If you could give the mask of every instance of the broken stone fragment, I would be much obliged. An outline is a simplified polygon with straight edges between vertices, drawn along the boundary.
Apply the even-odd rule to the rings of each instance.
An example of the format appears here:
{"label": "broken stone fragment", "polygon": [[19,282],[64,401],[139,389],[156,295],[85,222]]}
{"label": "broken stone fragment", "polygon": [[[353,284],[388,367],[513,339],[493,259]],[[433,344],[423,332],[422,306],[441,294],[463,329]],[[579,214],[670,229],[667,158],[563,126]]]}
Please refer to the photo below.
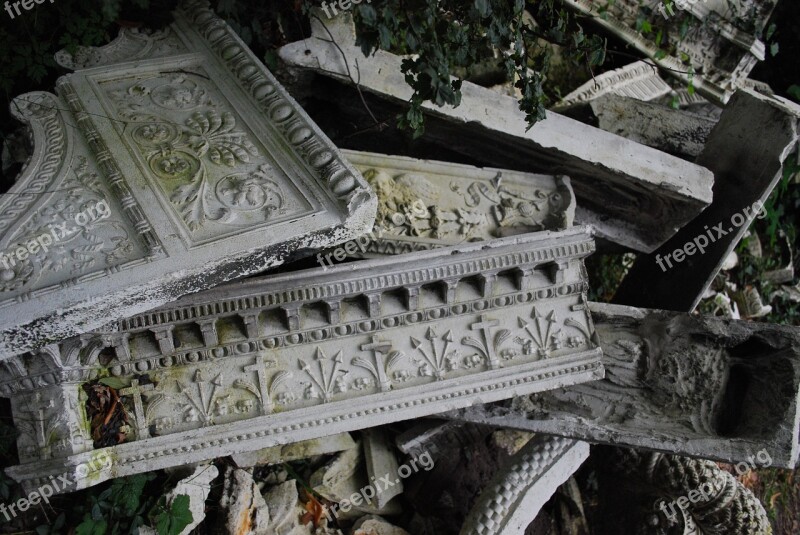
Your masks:
{"label": "broken stone fragment", "polygon": [[472,407],[453,415],[457,420],[571,437],[598,443],[625,445],[734,463],[746,460],[758,451],[767,450],[773,466],[795,468],[800,454],[797,423],[800,413],[800,328],[593,303],[591,307],[604,355],[606,379],[515,399],[511,409],[496,407]]}
{"label": "broken stone fragment", "polygon": [[334,453],[357,447],[349,433],[338,433],[340,434],[305,441],[267,448],[260,450],[231,455],[234,462],[241,468],[276,464]]}
{"label": "broken stone fragment", "polygon": [[[381,428],[363,429],[362,436],[365,462],[368,478],[375,486],[375,507],[382,510],[396,496],[402,494],[403,490],[402,480],[398,476],[401,471],[392,445],[385,429]],[[393,485],[388,485],[385,481],[393,482]]]}
{"label": "broken stone fragment", "polygon": [[[327,464],[312,474],[309,483],[315,492],[335,504],[326,512],[326,516],[344,520],[357,518],[364,514],[391,515],[400,513],[400,504],[395,501],[379,506],[375,498],[379,489],[377,484],[371,480],[367,474],[363,452],[360,447],[344,451],[339,454]],[[396,478],[396,473],[390,476]]]}
{"label": "broken stone fragment", "polygon": [[[120,39],[104,47],[83,51],[83,57],[59,56],[78,70],[57,80],[57,94],[37,91],[16,97],[11,104],[12,115],[30,127],[35,145],[30,161],[9,193],[0,197],[0,359],[58,342],[224,282],[263,271],[295,255],[346,241],[371,230],[377,201],[365,181],[233,31],[200,0],[184,0],[175,14],[175,22],[163,31],[148,35],[122,30]],[[160,332],[159,344],[172,348],[171,334]],[[207,338],[217,337],[214,327],[202,331]]]}
{"label": "broken stone fragment", "polygon": [[228,466],[225,473],[223,494],[220,499],[220,505],[225,512],[224,519],[224,526],[227,533],[242,535],[267,535],[270,524],[270,512],[258,486],[249,471]]}
{"label": "broken stone fragment", "polygon": [[351,535],[410,535],[407,531],[391,524],[378,516],[370,515],[359,519],[354,525]]}
{"label": "broken stone fragment", "polygon": [[[425,140],[487,165],[536,172],[551,172],[556,168],[570,177],[577,199],[576,219],[579,223],[595,225],[599,236],[639,251],[652,251],[711,203],[712,174],[705,168],[554,113],[530,128],[516,98],[499,95],[490,90],[465,81],[461,86],[462,98],[460,107],[423,105],[426,116]],[[278,53],[289,66],[312,71],[347,84],[354,84],[348,73],[359,72],[359,91],[376,95],[384,106],[396,112],[405,107],[413,92],[404,79],[401,67],[404,58],[379,49],[366,59],[357,45],[350,15],[344,12],[334,19],[312,18],[312,38],[283,46]],[[362,107],[360,99],[353,97],[356,104],[348,109],[348,118]],[[330,94],[318,94],[321,99],[329,98]]]}
{"label": "broken stone fragment", "polygon": [[205,518],[205,503],[211,491],[211,483],[219,474],[218,469],[213,464],[199,465],[191,475],[179,481],[175,488],[166,494],[166,503],[168,508],[177,496],[184,495],[189,497],[189,509],[192,515],[192,522],[181,531],[178,535],[189,535]]}

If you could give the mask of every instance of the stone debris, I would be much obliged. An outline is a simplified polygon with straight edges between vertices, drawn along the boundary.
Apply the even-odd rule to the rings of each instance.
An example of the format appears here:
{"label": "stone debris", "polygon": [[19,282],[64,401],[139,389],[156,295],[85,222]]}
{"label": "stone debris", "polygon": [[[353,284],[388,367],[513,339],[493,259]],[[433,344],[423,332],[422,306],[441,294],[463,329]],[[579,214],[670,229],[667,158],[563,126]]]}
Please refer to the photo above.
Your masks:
{"label": "stone debris", "polygon": [[219,503],[225,512],[224,527],[226,533],[241,535],[266,535],[271,523],[270,512],[259,487],[253,479],[252,475],[249,471],[228,466],[225,473],[223,493]]}
{"label": "stone debris", "polygon": [[392,486],[382,485],[376,489],[375,506],[379,509],[385,508],[392,499],[403,492],[403,481],[395,476],[399,474],[399,465],[393,447],[385,430],[380,428],[364,429],[362,434],[365,462],[369,481],[380,481],[387,476],[394,481]]}
{"label": "stone debris", "polygon": [[189,497],[189,509],[192,515],[192,522],[181,531],[178,535],[189,535],[196,527],[202,523],[206,516],[205,507],[205,503],[211,491],[211,484],[216,479],[219,474],[217,467],[212,464],[199,465],[190,476],[179,481],[175,488],[166,494],[166,503],[169,507],[175,498],[180,495],[185,495]]}
{"label": "stone debris", "polygon": [[[639,251],[652,251],[703,210],[711,201],[712,174],[705,168],[581,123],[555,113],[548,113],[546,119],[529,128],[516,98],[499,95],[489,89],[465,81],[461,86],[462,96],[461,105],[455,108],[426,105],[426,140],[492,166],[537,171],[544,167],[557,168],[570,177],[577,199],[576,219],[578,223],[594,225],[600,237]],[[350,15],[344,13],[332,19],[312,18],[312,37],[283,47],[278,52],[288,66],[312,71],[348,84],[355,84],[348,74],[358,72],[359,89],[402,106],[413,94],[401,71],[402,57],[380,50],[365,58],[357,45]]]}
{"label": "stone debris", "polygon": [[280,464],[291,461],[334,453],[357,447],[356,443],[348,433],[338,433],[340,434],[267,448],[261,450],[231,455],[234,462],[241,468],[256,467],[254,466]]}
{"label": "stone debris", "polygon": [[410,535],[408,532],[391,524],[379,517],[371,515],[363,518],[356,522],[351,535]]}
{"label": "stone debris", "polygon": [[611,95],[621,96],[627,99],[647,102],[656,100],[672,92],[672,88],[660,76],[657,66],[647,61],[637,61],[617,69],[611,70],[594,77],[567,95],[552,108],[556,111],[564,112],[576,106],[598,100]]}

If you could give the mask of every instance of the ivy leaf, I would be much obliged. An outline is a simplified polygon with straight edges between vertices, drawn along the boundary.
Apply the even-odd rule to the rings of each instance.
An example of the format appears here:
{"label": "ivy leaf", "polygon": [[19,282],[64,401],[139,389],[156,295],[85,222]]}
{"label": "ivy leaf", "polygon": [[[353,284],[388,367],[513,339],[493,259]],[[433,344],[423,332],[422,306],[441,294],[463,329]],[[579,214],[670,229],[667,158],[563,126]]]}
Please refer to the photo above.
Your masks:
{"label": "ivy leaf", "polygon": [[793,85],[788,88],[787,93],[790,96],[797,101],[800,102],[800,85]]}
{"label": "ivy leaf", "polygon": [[142,494],[145,484],[154,476],[146,474],[138,474],[132,476],[116,479],[113,482],[111,487],[114,505],[123,508],[126,516],[132,516],[139,507]]}
{"label": "ivy leaf", "polygon": [[159,535],[179,535],[193,520],[193,516],[189,508],[190,498],[186,495],[179,495],[174,498],[168,510],[164,508],[155,518],[155,528]]}
{"label": "ivy leaf", "polygon": [[772,56],[776,56],[778,54],[779,50],[779,46],[778,42],[773,42],[771,45],[770,49],[771,53]]}
{"label": "ivy leaf", "polygon": [[82,521],[75,529],[75,535],[105,535],[107,527],[107,522],[103,519],[95,521],[88,513],[84,515],[83,523]]}

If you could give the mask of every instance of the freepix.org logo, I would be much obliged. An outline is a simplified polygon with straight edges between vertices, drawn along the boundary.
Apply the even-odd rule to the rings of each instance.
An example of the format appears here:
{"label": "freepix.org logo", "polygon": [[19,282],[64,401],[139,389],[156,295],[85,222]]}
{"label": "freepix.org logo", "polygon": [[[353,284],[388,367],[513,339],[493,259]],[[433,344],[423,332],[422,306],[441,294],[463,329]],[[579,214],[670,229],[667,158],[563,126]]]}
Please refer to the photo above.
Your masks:
{"label": "freepix.org logo", "polygon": [[18,262],[22,262],[41,251],[46,254],[48,249],[60,241],[70,238],[87,226],[110,216],[112,212],[104,198],[74,215],[74,220],[77,226],[68,228],[70,222],[66,221],[58,224],[48,224],[48,231],[19,244],[14,248],[10,248],[6,253],[0,254],[0,265],[6,270],[13,268]]}
{"label": "freepix.org logo", "polygon": [[[31,10],[36,5],[44,3],[46,0],[18,0],[13,2],[7,1],[5,3],[4,8],[12,20],[15,18],[15,13],[17,17],[22,14],[21,7],[26,11]],[[54,0],[49,0],[50,3],[54,3]]]}

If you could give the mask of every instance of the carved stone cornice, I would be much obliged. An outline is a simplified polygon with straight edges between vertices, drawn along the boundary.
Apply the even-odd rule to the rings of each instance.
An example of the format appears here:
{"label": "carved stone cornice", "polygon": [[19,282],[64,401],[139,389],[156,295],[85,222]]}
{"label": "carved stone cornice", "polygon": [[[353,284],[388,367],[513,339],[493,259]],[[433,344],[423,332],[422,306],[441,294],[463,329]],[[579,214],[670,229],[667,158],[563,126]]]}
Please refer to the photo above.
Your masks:
{"label": "carved stone cornice", "polygon": [[38,91],[17,97],[11,104],[12,113],[31,128],[34,152],[10,193],[0,198],[0,254],[8,263],[0,266],[0,359],[99,328],[106,322],[156,307],[183,295],[278,265],[294,252],[334,245],[371,229],[377,202],[367,184],[230,28],[209,9],[207,2],[193,0],[182,3],[170,28],[150,34],[123,30],[115,42],[100,48],[80,48],[76,54],[58,53],[59,63],[80,69],[57,80],[58,96]]}
{"label": "carved stone cornice", "polygon": [[[167,307],[116,322],[116,331],[109,329],[63,343],[61,352],[78,351],[71,369],[110,375],[125,385],[119,390],[135,431],[125,443],[109,448],[115,466],[84,485],[128,474],[277,445],[432,414],[482,401],[496,400],[603,377],[603,369],[585,299],[586,282],[582,260],[595,249],[587,230],[577,228],[558,233],[546,232],[365,261],[349,265],[275,275],[223,286],[187,297]],[[30,485],[51,474],[48,467],[30,459],[9,472]],[[5,375],[3,387],[15,400],[28,395],[17,378]],[[489,269],[499,273],[494,285],[480,285],[478,276]],[[60,460],[68,465],[82,462],[77,454]],[[336,315],[325,305],[328,301],[341,304]]]}

